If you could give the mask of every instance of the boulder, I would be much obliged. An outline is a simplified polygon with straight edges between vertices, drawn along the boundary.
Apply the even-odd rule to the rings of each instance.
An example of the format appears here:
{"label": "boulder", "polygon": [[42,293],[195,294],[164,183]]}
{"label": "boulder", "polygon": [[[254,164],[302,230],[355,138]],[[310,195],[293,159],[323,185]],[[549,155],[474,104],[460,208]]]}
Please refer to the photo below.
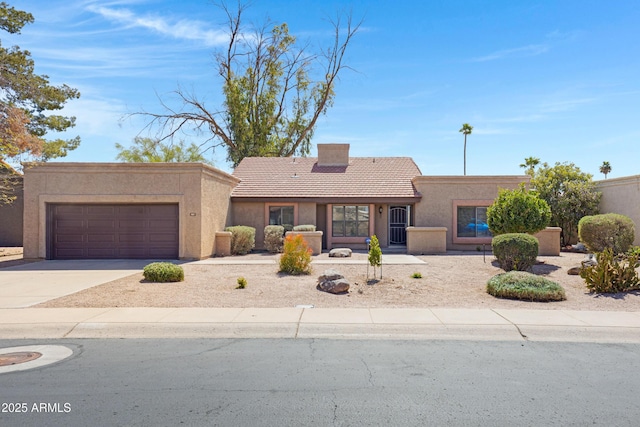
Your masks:
{"label": "boulder", "polygon": [[323,274],[318,277],[318,281],[317,288],[322,291],[331,293],[335,294],[339,294],[348,292],[350,285],[349,283],[340,272],[332,269],[324,270]]}
{"label": "boulder", "polygon": [[336,280],[320,282],[318,284],[318,289],[329,293],[336,294],[340,294],[348,292],[350,285],[346,279],[342,278]]}
{"label": "boulder", "polygon": [[570,275],[579,275],[582,268],[581,266],[576,266],[568,269],[567,274]]}
{"label": "boulder", "polygon": [[343,278],[345,277],[338,271],[333,269],[326,269],[318,278],[318,282],[327,281],[331,281]]}
{"label": "boulder", "polygon": [[581,270],[589,266],[593,266],[597,264],[597,262],[595,258],[591,254],[588,256],[582,261],[581,262],[581,266],[578,266],[570,268],[567,272],[568,275],[579,275]]}
{"label": "boulder", "polygon": [[329,253],[329,257],[351,257],[352,253],[352,250],[348,248],[333,248],[335,249],[331,249]]}

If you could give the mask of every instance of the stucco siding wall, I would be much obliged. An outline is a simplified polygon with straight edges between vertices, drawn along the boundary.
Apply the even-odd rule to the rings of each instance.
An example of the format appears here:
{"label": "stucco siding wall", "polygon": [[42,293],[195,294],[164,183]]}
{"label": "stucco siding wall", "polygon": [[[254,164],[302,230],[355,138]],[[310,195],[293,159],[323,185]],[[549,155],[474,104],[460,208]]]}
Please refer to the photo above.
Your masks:
{"label": "stucco siding wall", "polygon": [[266,225],[265,220],[265,204],[262,202],[232,202],[232,211],[231,222],[226,225],[231,226],[250,226],[256,228],[256,235],[255,239],[256,249],[264,249],[264,229]]}
{"label": "stucco siding wall", "polygon": [[307,225],[311,224],[317,226],[316,209],[316,203],[304,203],[300,202],[302,203],[298,203],[298,221],[296,225]]}
{"label": "stucco siding wall", "polygon": [[[384,248],[388,246],[389,243],[388,238],[388,228],[389,228],[387,220],[389,213],[388,205],[376,205],[371,215],[373,219],[374,223],[374,232],[379,241],[380,246]],[[379,214],[379,209],[381,207],[383,208],[383,212]]]}
{"label": "stucco siding wall", "polygon": [[[203,164],[195,163],[128,163],[49,163],[25,167],[24,253],[25,258],[46,258],[46,206],[51,203],[104,203],[113,204],[136,203],[177,203],[179,207],[179,258],[201,258],[211,256],[213,241],[202,242],[202,236],[209,232],[203,223],[224,224],[226,212],[222,213],[222,209],[203,208],[203,195],[220,190],[227,199],[231,190],[239,182],[235,177]],[[205,174],[216,178],[222,186],[217,188],[209,186],[203,191],[203,178]]]}
{"label": "stucco siding wall", "polygon": [[234,186],[230,185],[226,180],[222,180],[215,174],[207,173],[203,173],[201,181],[202,198],[201,233],[200,249],[201,253],[211,255],[215,253],[216,243],[216,232],[223,231],[226,225],[230,207],[230,195]]}
{"label": "stucco siding wall", "polygon": [[627,177],[608,179],[596,182],[597,189],[602,193],[602,197],[600,205],[600,213],[616,213],[625,215],[629,217],[634,221],[636,229],[635,236],[634,245],[640,245],[640,175],[636,175]]}
{"label": "stucco siding wall", "polygon": [[415,206],[415,227],[447,227],[447,250],[467,250],[473,248],[478,244],[458,244],[453,242],[454,216],[454,201],[493,201],[497,196],[499,188],[513,189],[523,182],[528,184],[530,177],[526,175],[522,176],[421,176],[414,178],[413,183],[417,190],[422,194],[422,198]]}

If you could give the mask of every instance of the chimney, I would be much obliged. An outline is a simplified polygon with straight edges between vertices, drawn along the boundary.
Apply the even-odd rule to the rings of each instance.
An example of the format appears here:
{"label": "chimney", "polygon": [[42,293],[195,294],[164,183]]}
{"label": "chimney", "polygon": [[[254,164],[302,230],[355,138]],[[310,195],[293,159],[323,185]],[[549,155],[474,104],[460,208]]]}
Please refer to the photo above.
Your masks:
{"label": "chimney", "polygon": [[349,144],[317,144],[318,154],[318,166],[349,166]]}

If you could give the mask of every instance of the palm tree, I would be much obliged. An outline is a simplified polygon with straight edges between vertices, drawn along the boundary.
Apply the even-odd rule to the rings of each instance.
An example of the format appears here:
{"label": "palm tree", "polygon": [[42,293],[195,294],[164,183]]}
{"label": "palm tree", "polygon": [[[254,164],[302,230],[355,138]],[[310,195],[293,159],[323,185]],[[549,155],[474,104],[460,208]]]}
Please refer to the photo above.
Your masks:
{"label": "palm tree", "polygon": [[608,161],[604,161],[600,168],[599,167],[600,172],[604,174],[606,180],[608,173],[610,173],[612,169],[612,168],[609,162]]}
{"label": "palm tree", "polygon": [[464,175],[466,175],[466,149],[467,135],[471,134],[473,129],[474,128],[467,123],[464,123],[459,131],[463,133],[464,135]]}
{"label": "palm tree", "polygon": [[533,176],[535,168],[540,162],[540,159],[535,157],[528,157],[526,158],[525,159],[525,163],[518,165],[522,168],[526,169],[525,173],[531,176]]}

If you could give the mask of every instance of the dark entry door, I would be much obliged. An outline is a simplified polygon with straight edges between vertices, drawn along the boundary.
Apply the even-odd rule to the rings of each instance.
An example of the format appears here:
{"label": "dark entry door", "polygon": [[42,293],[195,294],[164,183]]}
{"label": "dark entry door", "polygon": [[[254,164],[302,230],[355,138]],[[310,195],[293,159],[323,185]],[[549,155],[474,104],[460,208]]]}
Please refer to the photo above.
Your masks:
{"label": "dark entry door", "polygon": [[142,205],[138,204],[54,204],[48,206],[48,259],[177,259],[179,243],[179,217],[177,204]]}
{"label": "dark entry door", "polygon": [[406,206],[391,206],[389,210],[389,216],[390,238],[389,243],[392,245],[406,245],[406,228],[408,225],[408,211]]}

